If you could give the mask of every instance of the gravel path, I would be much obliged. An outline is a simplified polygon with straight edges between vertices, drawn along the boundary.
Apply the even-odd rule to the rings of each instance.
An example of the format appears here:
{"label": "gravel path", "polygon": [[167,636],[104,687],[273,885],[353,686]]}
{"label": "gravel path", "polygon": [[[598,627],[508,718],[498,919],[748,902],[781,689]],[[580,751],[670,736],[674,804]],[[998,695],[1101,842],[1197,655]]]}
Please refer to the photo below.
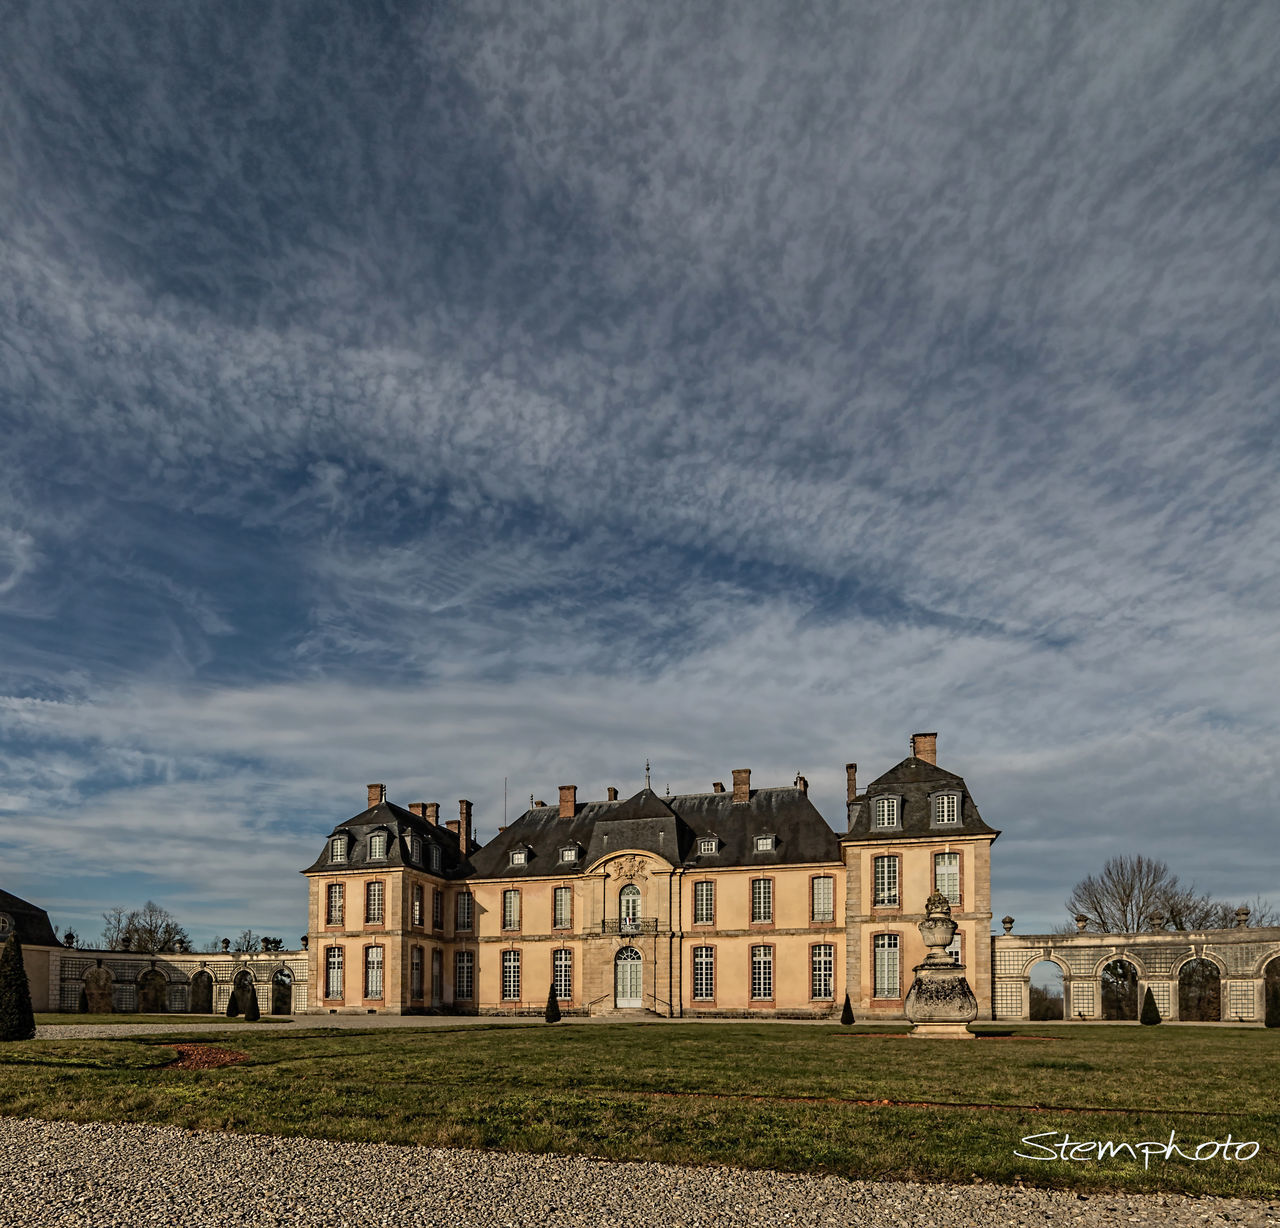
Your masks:
{"label": "gravel path", "polygon": [[1089,1195],[984,1185],[956,1186],[864,1182],[719,1168],[702,1168],[474,1151],[321,1142],[124,1124],[77,1125],[0,1117],[0,1228],[108,1228],[162,1225],[274,1228],[281,1226],[447,1225],[474,1228],[545,1225],[693,1228],[765,1224],[892,1228],[999,1228],[1037,1225],[1118,1226],[1280,1225],[1280,1202],[1151,1195]]}

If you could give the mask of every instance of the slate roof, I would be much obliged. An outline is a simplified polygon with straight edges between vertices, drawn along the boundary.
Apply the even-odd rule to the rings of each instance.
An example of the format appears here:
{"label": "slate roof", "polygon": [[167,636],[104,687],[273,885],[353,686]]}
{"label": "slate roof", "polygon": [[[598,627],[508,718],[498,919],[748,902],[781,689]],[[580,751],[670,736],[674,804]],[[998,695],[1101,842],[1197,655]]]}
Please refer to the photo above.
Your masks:
{"label": "slate roof", "polygon": [[[743,866],[772,866],[840,861],[839,840],[800,787],[753,789],[748,802],[735,805],[730,792],[692,794],[661,798],[646,788],[626,800],[577,803],[573,816],[561,818],[558,805],[531,808],[470,858],[476,877],[514,879],[580,874],[610,852],[633,849],[654,853],[676,866],[716,868]],[[754,836],[774,835],[776,845],[771,851],[754,852]],[[698,839],[714,835],[719,849],[716,854],[698,854]],[[529,855],[524,866],[511,866],[509,853],[524,846]],[[581,851],[576,862],[560,862],[560,849],[573,845]]]}
{"label": "slate roof", "polygon": [[[441,876],[445,878],[463,878],[471,872],[469,861],[462,856],[458,841],[447,827],[432,824],[394,803],[384,801],[335,826],[317,860],[301,873],[332,871],[357,871],[404,867],[430,872],[429,847],[433,843],[441,848]],[[389,837],[386,857],[374,860],[368,858],[369,838],[378,829],[385,829]],[[350,837],[347,859],[341,862],[330,861],[330,842],[334,836],[346,832]],[[421,864],[411,861],[407,839],[413,833],[423,839],[423,860]],[[479,847],[473,839],[471,849]]]}
{"label": "slate roof", "polygon": [[[912,755],[870,783],[864,795],[849,804],[850,822],[846,839],[892,841],[926,836],[983,834],[995,837],[1001,834],[983,821],[962,777]],[[939,826],[933,823],[931,797],[935,792],[952,790],[961,794],[960,823]],[[900,797],[900,826],[892,829],[877,829],[872,826],[875,798],[888,795]]]}
{"label": "slate roof", "polygon": [[13,919],[14,929],[21,943],[29,945],[62,946],[53,929],[45,910],[6,891],[0,890],[0,912],[6,913]]}

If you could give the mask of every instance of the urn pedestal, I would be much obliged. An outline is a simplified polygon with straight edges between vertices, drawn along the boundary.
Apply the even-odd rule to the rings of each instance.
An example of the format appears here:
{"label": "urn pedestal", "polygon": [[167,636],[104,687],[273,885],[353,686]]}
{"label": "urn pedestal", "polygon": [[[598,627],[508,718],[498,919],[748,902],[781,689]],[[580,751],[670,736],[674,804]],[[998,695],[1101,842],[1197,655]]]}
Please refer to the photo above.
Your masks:
{"label": "urn pedestal", "polygon": [[926,902],[926,918],[918,926],[925,945],[929,951],[924,961],[914,969],[914,979],[904,1005],[904,1013],[914,1025],[911,1036],[923,1038],[975,1039],[966,1025],[977,1017],[978,1009],[976,998],[964,975],[964,965],[952,960],[945,949],[952,942],[957,925],[951,920],[949,902],[940,892],[934,892]]}

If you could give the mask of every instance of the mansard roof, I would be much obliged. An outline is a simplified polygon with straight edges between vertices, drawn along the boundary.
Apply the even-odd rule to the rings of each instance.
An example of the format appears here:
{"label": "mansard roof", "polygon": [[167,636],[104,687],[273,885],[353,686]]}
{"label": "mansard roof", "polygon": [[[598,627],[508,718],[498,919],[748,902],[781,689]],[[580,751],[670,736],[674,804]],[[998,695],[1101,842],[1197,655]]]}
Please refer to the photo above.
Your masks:
{"label": "mansard roof", "polygon": [[[424,849],[434,843],[442,849],[441,876],[448,878],[465,877],[470,871],[469,862],[461,854],[458,841],[448,828],[433,824],[400,806],[385,800],[334,827],[319,858],[301,873],[322,872],[328,870],[355,871],[394,868],[428,869],[429,863],[415,864],[408,856],[404,838],[414,833],[424,841]],[[386,830],[389,837],[386,857],[372,860],[368,857],[369,838],[378,829]],[[350,840],[346,861],[332,862],[330,854],[332,837],[346,833]]]}
{"label": "mansard roof", "polygon": [[0,913],[6,914],[12,919],[13,929],[21,943],[28,945],[61,946],[45,910],[6,891],[0,890]]}
{"label": "mansard roof", "polygon": [[[849,804],[850,819],[848,832],[844,839],[895,841],[925,836],[954,835],[989,835],[994,838],[1001,833],[984,822],[963,778],[921,758],[910,756],[870,783],[865,793]],[[959,822],[941,827],[933,822],[932,797],[939,792],[954,792],[960,795]],[[899,827],[891,829],[877,829],[872,826],[875,799],[886,795],[901,798]]]}
{"label": "mansard roof", "polygon": [[[800,787],[751,789],[748,802],[734,804],[732,793],[700,793],[660,798],[647,787],[626,800],[577,803],[571,816],[561,817],[558,806],[533,807],[470,858],[478,878],[530,878],[579,874],[613,851],[632,850],[651,852],[674,865],[689,868],[763,867],[840,861],[839,840]],[[573,863],[559,862],[559,850],[573,843],[587,850],[585,856]],[[713,835],[717,841],[716,854],[698,854],[698,838]],[[524,865],[511,866],[509,852],[522,846],[530,850]],[[773,849],[755,852],[755,836],[773,835]]]}

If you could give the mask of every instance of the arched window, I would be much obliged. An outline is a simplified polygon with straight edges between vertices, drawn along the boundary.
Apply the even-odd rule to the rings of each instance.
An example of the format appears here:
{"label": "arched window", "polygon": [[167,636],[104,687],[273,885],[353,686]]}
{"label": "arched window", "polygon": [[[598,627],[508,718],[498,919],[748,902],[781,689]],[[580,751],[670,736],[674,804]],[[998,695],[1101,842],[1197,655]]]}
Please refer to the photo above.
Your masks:
{"label": "arched window", "polygon": [[1180,969],[1178,979],[1178,1018],[1182,1021],[1218,1021],[1222,1019],[1220,970],[1212,960],[1200,958],[1187,961]]}
{"label": "arched window", "polygon": [[1031,1020],[1062,1020],[1065,1016],[1065,1001],[1063,971],[1053,960],[1041,960],[1032,967],[1029,991],[1029,1016]]}
{"label": "arched window", "polygon": [[633,884],[628,884],[622,888],[619,894],[619,913],[624,929],[628,923],[637,922],[640,917],[641,891]]}

